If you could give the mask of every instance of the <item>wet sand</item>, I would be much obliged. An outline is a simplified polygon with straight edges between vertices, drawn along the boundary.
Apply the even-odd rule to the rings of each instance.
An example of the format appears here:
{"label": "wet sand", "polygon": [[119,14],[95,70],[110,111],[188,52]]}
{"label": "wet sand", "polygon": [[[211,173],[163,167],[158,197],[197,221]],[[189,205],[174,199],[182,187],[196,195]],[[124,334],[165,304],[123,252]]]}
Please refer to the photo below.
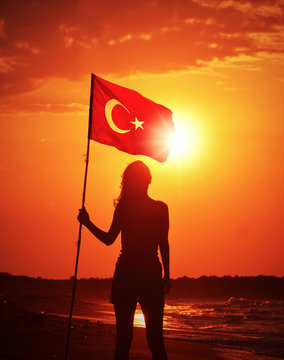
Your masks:
{"label": "wet sand", "polygon": [[[67,319],[61,317],[18,310],[14,308],[10,309],[7,307],[0,312],[0,360],[31,360],[64,359],[67,327]],[[111,360],[113,357],[115,341],[115,326],[98,322],[91,322],[87,320],[78,320],[74,319],[71,335],[69,354],[69,360]],[[214,346],[206,344],[200,344],[177,340],[173,340],[165,339],[169,360],[220,360],[224,358]],[[144,328],[134,328],[134,336],[131,351],[130,359],[137,360],[142,360],[151,359],[151,355],[148,348]]]}

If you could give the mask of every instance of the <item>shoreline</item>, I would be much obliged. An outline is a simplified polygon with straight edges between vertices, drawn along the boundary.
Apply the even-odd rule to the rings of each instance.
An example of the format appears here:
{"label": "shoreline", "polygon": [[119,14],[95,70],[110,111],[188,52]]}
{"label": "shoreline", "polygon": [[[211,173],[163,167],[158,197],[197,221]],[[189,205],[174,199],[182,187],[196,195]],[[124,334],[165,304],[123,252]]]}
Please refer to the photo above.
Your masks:
{"label": "shoreline", "polygon": [[[26,312],[20,311],[12,312],[8,311],[3,314],[3,328],[0,327],[0,359],[19,360],[33,360],[64,359],[68,319],[63,317],[41,313]],[[84,319],[73,319],[72,324],[69,352],[69,360],[109,360],[113,358],[115,343],[115,325],[111,324],[106,324],[100,321],[92,321]],[[236,360],[265,359],[239,350],[192,341],[184,341],[180,339],[172,339],[165,337],[165,343],[169,360]],[[145,328],[139,327],[134,327],[134,331],[133,340],[130,352],[130,359],[135,360],[140,360],[151,359],[151,354],[147,344]]]}
{"label": "shoreline", "polygon": [[[0,360],[35,360],[64,359],[67,332],[68,316],[60,311],[66,308],[65,303],[57,303],[46,297],[40,298],[27,296],[20,298],[2,297],[0,303]],[[86,317],[89,312],[89,303],[76,302],[81,309],[81,315],[74,313],[72,324],[70,343],[70,355],[68,360],[113,359],[115,343],[115,322],[106,322],[102,319]],[[251,349],[241,349],[230,345],[217,344],[196,339],[196,337],[188,338],[181,338],[172,330],[164,328],[165,342],[169,360],[280,360],[281,357],[271,357],[257,354]],[[151,359],[151,355],[147,344],[145,327],[135,325],[130,359],[137,360]],[[107,305],[103,310],[109,313]]]}
{"label": "shoreline", "polygon": [[[164,329],[164,338],[169,360],[181,360],[185,359],[194,360],[253,360],[282,360],[277,357],[273,357],[257,354],[253,351],[242,349],[236,346],[215,344],[207,342],[199,341],[195,339],[191,340],[179,337],[177,330]],[[130,359],[151,359],[151,354],[147,343],[145,326],[138,325],[134,325],[132,346],[130,352]],[[100,320],[89,319],[83,316],[75,316],[74,321],[90,323],[90,329],[94,324],[94,328],[98,327],[103,331],[110,331],[113,336],[115,337],[115,324],[111,323],[106,323]],[[49,314],[49,316],[60,317],[67,319],[69,315]],[[113,353],[115,338],[113,339]]]}
{"label": "shoreline", "polygon": [[[7,309],[9,311],[1,312],[0,339],[0,359],[19,360],[33,360],[64,359],[68,319],[53,315],[21,311],[11,311]],[[95,322],[79,319],[73,319],[72,324],[69,351],[69,360],[94,360],[108,360],[113,358],[115,343],[115,325],[109,324],[105,324],[99,321]],[[221,349],[212,345],[169,339],[166,338],[165,341],[169,359],[176,360],[225,360],[226,358],[220,355]],[[130,353],[130,358],[136,360],[151,359],[150,351],[147,344],[145,328],[134,327],[134,331],[133,340]]]}

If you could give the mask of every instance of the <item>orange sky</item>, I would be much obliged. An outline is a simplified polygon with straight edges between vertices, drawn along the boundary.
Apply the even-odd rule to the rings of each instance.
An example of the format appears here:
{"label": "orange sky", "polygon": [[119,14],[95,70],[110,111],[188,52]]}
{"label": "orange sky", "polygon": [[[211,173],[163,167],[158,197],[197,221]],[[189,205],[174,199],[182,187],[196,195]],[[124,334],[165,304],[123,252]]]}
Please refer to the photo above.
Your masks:
{"label": "orange sky", "polygon": [[[68,278],[73,275],[78,227],[76,216],[81,203],[87,131],[90,76],[91,71],[108,80],[133,89],[173,110],[176,125],[187,128],[189,145],[181,156],[172,156],[164,165],[145,157],[128,155],[111,147],[92,142],[91,147],[86,206],[97,225],[107,230],[113,214],[113,199],[119,195],[120,174],[129,162],[140,158],[150,167],[153,177],[149,192],[152,197],[169,203],[170,218],[171,276],[229,275],[271,275],[284,276],[284,224],[283,220],[284,146],[283,100],[284,86],[284,1],[207,0],[169,1],[160,0],[138,1],[103,1],[79,0],[57,1],[4,1],[0,5],[0,148],[1,198],[0,271],[52,278]],[[79,266],[79,277],[111,277],[120,247],[119,238],[112,247],[106,247],[84,231]]]}

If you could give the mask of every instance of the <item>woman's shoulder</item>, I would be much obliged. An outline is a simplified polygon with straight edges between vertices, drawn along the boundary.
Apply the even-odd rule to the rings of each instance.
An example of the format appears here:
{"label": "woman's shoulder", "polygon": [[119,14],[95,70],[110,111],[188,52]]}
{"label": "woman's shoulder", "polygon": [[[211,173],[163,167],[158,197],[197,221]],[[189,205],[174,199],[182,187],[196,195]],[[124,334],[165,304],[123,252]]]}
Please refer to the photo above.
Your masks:
{"label": "woman's shoulder", "polygon": [[168,207],[166,203],[160,200],[155,200],[151,199],[155,205],[155,206],[158,210],[162,212],[166,212],[168,211]]}
{"label": "woman's shoulder", "polygon": [[138,202],[130,203],[126,201],[120,200],[116,205],[115,209],[115,213],[119,214],[129,210],[129,209],[133,209],[133,206],[138,208],[145,209],[145,211],[155,212],[159,212],[163,213],[168,212],[168,207],[166,203],[160,200],[156,200],[149,197],[142,202]]}
{"label": "woman's shoulder", "polygon": [[153,200],[156,202],[157,206],[161,207],[162,208],[167,208],[168,207],[166,203],[160,200]]}
{"label": "woman's shoulder", "polygon": [[124,205],[122,200],[121,200],[115,204],[114,214],[118,216],[118,213],[119,215],[122,211],[123,212],[125,206]]}

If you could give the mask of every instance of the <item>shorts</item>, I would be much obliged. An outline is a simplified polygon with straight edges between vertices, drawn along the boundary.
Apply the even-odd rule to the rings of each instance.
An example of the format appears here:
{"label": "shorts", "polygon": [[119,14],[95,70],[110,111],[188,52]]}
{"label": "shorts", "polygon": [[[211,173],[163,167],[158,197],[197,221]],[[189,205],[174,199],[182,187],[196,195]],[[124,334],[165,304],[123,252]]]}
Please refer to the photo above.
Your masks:
{"label": "shorts", "polygon": [[140,302],[149,303],[154,302],[160,304],[160,306],[164,306],[164,295],[162,277],[161,272],[144,271],[140,270],[132,269],[116,269],[113,279],[111,293],[110,302],[114,304],[115,303],[131,303],[139,301]]}

